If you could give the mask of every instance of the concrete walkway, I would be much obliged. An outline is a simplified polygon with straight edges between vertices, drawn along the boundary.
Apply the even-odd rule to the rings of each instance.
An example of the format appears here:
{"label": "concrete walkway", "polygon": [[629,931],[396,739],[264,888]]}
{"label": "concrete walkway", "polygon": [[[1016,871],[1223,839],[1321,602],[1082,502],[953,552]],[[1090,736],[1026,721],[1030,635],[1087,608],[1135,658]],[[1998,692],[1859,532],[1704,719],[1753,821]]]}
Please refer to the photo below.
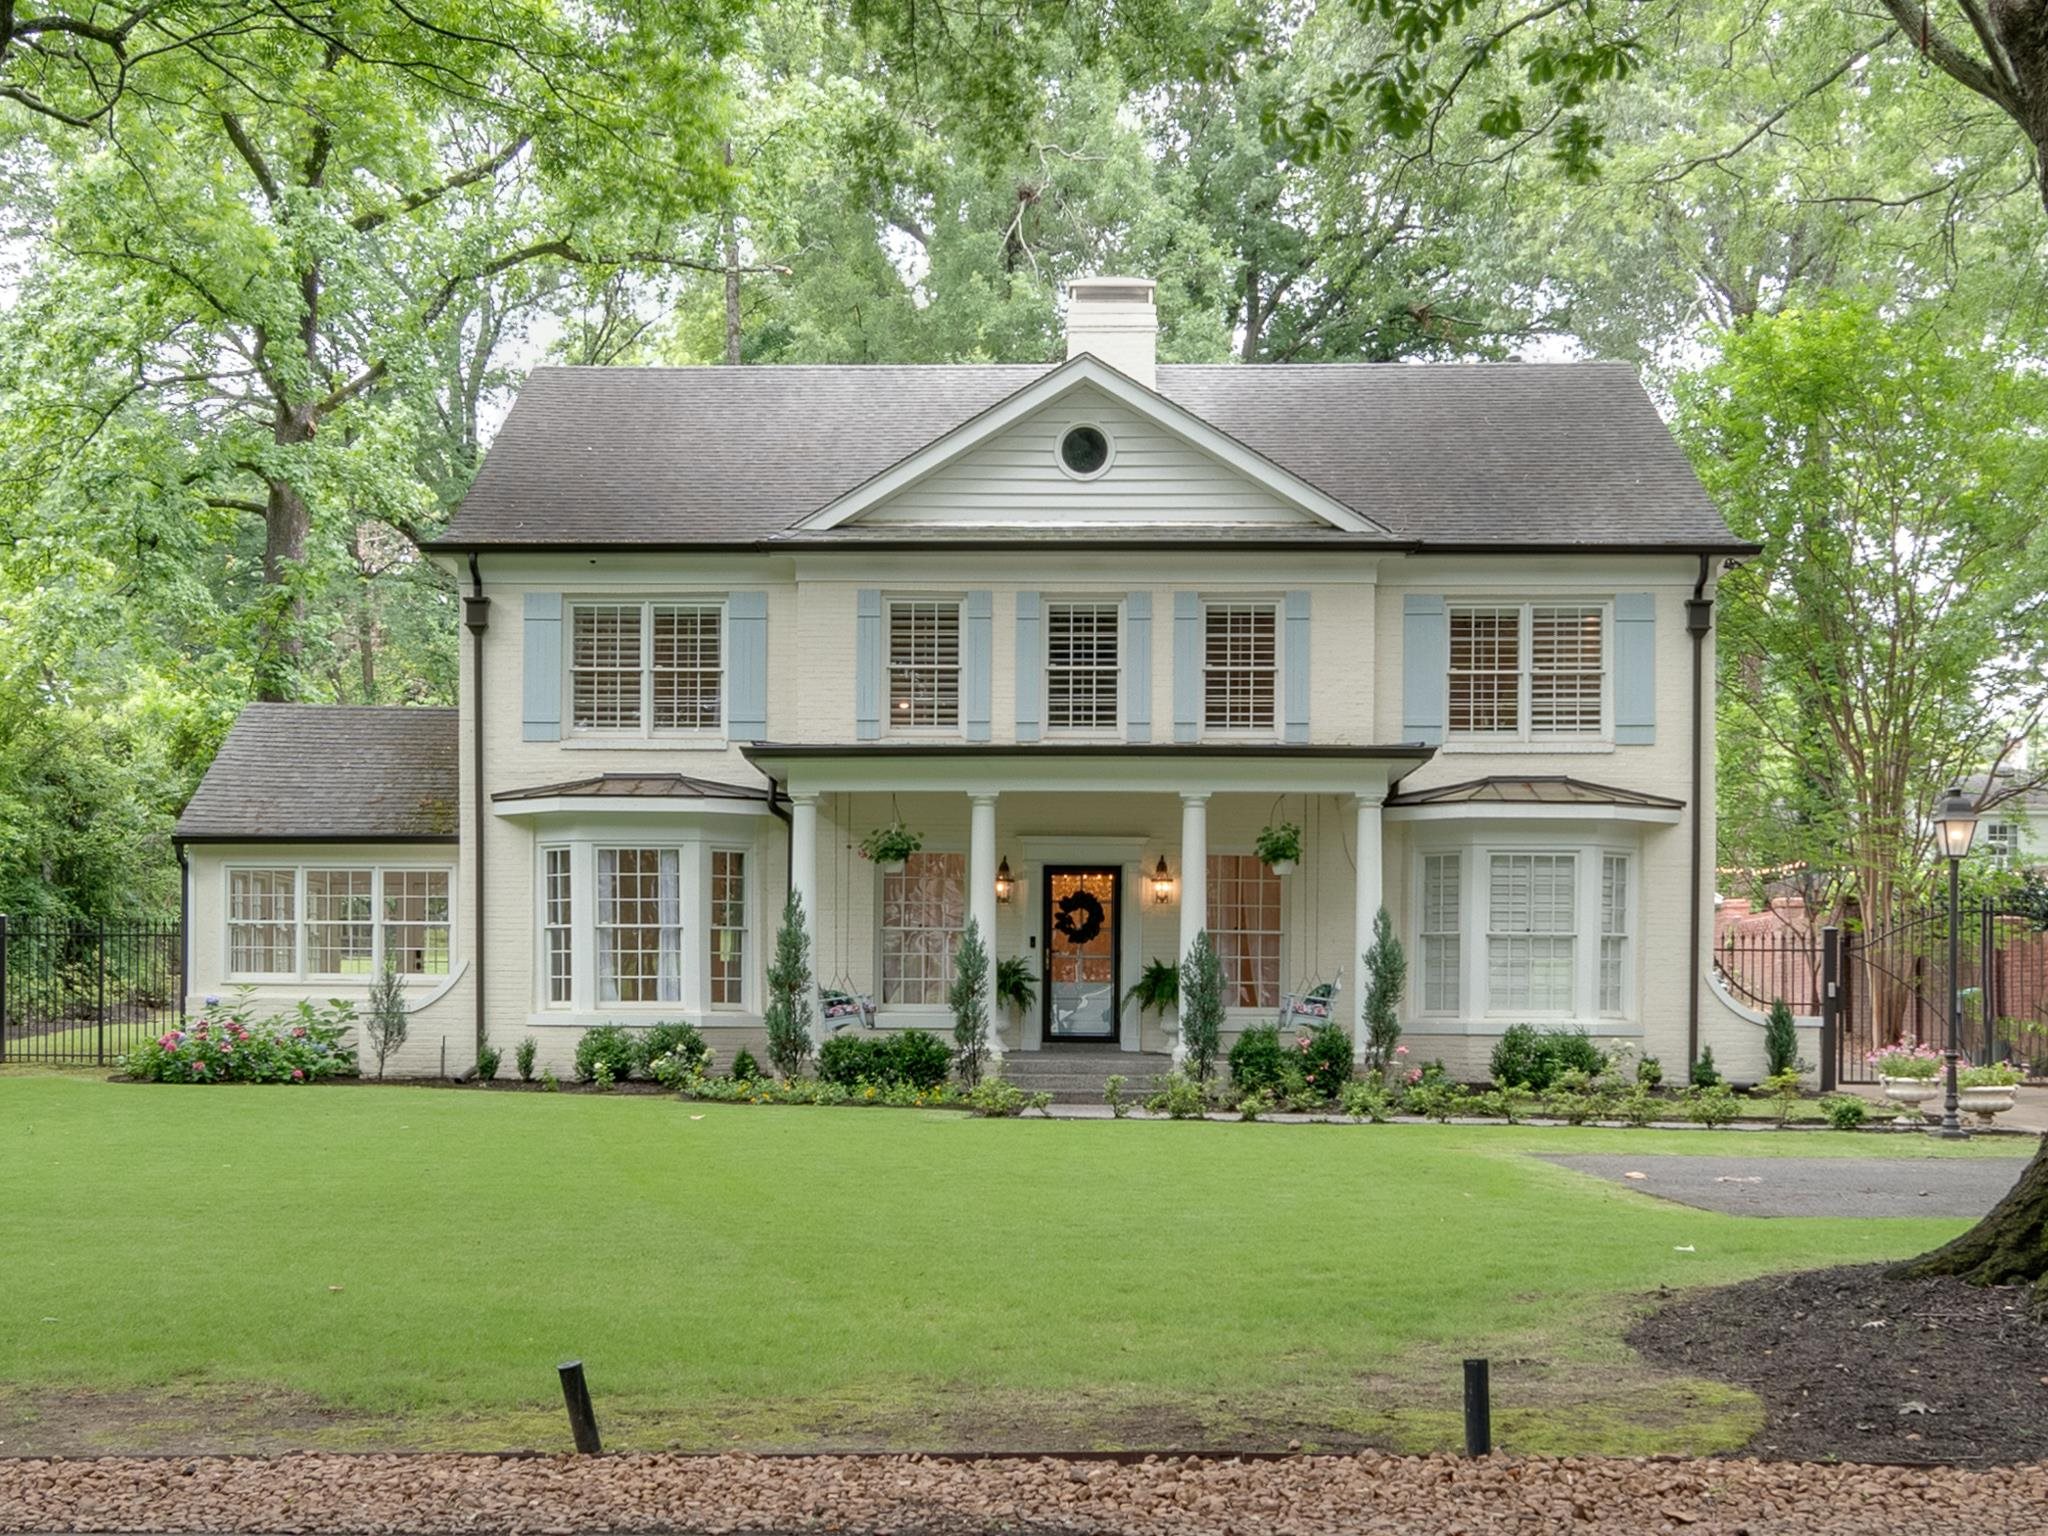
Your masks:
{"label": "concrete walkway", "polygon": [[2026,1162],[2023,1155],[2007,1158],[1922,1159],[1651,1155],[1547,1155],[1541,1159],[1673,1202],[1727,1214],[1770,1217],[1930,1217],[1975,1219],[1988,1212],[2016,1181]]}

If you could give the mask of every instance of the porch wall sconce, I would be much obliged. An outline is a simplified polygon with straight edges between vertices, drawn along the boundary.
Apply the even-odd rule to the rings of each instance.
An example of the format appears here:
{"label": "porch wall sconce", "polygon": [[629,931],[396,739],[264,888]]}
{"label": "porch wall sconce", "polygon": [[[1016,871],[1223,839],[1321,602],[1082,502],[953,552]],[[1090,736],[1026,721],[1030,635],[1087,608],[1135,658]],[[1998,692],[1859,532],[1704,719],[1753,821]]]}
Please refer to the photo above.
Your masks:
{"label": "porch wall sconce", "polygon": [[999,904],[1010,904],[1016,887],[1006,856],[1000,862],[995,879],[995,892]]}
{"label": "porch wall sconce", "polygon": [[1152,892],[1155,904],[1163,905],[1171,903],[1173,895],[1173,880],[1163,855],[1158,860],[1151,878]]}

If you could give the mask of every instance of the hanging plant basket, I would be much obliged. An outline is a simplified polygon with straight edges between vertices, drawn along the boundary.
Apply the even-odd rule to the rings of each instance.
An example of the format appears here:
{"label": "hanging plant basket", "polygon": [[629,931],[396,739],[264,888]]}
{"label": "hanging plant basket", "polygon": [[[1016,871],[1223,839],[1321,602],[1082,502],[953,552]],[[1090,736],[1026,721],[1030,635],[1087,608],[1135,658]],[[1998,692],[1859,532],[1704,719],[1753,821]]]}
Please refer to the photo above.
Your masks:
{"label": "hanging plant basket", "polygon": [[1267,825],[1258,836],[1255,847],[1256,855],[1277,875],[1287,875],[1297,868],[1302,856],[1302,832],[1300,826],[1291,822]]}
{"label": "hanging plant basket", "polygon": [[898,820],[869,832],[858,845],[861,856],[873,862],[886,873],[901,873],[908,856],[921,848],[921,837]]}

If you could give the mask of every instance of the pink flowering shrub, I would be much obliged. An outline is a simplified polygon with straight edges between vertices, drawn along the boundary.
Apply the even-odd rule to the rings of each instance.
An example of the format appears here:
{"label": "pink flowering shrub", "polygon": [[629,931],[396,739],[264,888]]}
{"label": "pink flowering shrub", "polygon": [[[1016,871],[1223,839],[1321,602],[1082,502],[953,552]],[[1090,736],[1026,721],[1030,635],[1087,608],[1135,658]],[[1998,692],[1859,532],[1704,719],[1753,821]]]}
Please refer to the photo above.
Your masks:
{"label": "pink flowering shrub", "polygon": [[1879,1076],[1893,1078],[1931,1079],[1937,1075],[1944,1059],[1942,1053],[1929,1045],[1919,1043],[1909,1047],[1901,1042],[1867,1053],[1866,1062],[1876,1068]]}
{"label": "pink flowering shrub", "polygon": [[171,1029],[126,1055],[122,1063],[129,1077],[146,1081],[193,1083],[249,1082],[302,1083],[357,1074],[356,1054],[343,1040],[354,1019],[350,1004],[336,1000],[324,1010],[302,1000],[296,1012],[283,1018],[248,1022],[235,1010],[219,1010]]}

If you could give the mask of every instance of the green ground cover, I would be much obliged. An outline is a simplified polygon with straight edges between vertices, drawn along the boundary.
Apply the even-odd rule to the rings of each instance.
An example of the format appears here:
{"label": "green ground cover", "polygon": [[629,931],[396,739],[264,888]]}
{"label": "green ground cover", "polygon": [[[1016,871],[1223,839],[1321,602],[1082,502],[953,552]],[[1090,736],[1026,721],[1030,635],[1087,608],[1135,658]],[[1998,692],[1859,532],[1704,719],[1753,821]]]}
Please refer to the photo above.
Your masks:
{"label": "green ground cover", "polygon": [[1619,1337],[1649,1292],[1787,1269],[1911,1254],[1957,1231],[1953,1220],[1739,1219],[1672,1206],[1538,1161],[1540,1151],[2022,1157],[2032,1143],[1940,1145],[1914,1138],[1468,1127],[976,1120],[950,1113],[709,1107],[664,1098],[518,1094],[432,1088],[166,1088],[48,1073],[0,1075],[0,1451],[298,1444],[504,1446],[564,1444],[553,1366],[585,1358],[612,1444],[690,1446],[1351,1444],[1454,1444],[1459,1356],[1494,1358],[1502,1441],[1523,1450],[1709,1450],[1739,1445],[1758,1421],[1745,1393],[1648,1372]]}

